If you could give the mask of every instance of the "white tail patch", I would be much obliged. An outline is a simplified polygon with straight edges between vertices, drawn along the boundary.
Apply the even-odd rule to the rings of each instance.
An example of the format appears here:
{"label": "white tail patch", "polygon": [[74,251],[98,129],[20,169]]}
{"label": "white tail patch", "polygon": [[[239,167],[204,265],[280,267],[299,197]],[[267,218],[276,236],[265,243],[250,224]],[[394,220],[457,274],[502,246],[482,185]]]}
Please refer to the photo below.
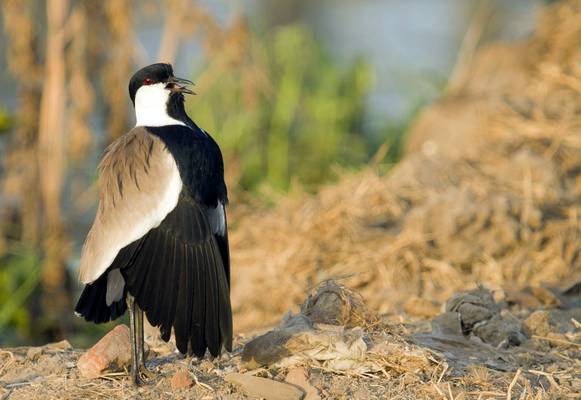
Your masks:
{"label": "white tail patch", "polygon": [[106,302],[107,306],[111,306],[112,303],[118,301],[122,299],[125,285],[125,281],[119,269],[114,269],[108,272],[107,279]]}
{"label": "white tail patch", "polygon": [[217,207],[213,209],[209,209],[207,214],[212,231],[213,234],[217,234],[221,236],[225,236],[226,230],[226,220],[225,218],[224,205],[219,201]]}

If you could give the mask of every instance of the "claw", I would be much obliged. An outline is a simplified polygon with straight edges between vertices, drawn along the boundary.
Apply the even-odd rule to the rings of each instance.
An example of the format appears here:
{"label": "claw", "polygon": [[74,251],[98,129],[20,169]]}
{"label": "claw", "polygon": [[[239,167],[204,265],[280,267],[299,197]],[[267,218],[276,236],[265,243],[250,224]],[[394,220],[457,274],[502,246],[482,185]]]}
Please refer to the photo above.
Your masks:
{"label": "claw", "polygon": [[156,374],[145,367],[145,365],[142,365],[140,369],[141,378],[142,378],[145,383],[149,383],[149,382],[154,380],[156,376]]}

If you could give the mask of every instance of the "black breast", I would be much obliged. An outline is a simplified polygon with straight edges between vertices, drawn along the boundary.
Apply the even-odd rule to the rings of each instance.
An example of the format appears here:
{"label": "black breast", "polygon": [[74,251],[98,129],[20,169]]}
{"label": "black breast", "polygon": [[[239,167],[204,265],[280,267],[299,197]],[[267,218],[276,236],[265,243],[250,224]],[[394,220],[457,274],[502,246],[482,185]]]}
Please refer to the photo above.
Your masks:
{"label": "black breast", "polygon": [[227,191],[224,179],[224,170],[222,154],[216,142],[208,135],[196,127],[192,128],[179,125],[172,125],[159,127],[147,127],[148,131],[162,140],[176,161],[184,187],[194,200],[209,207],[216,207],[218,202],[227,203]]}

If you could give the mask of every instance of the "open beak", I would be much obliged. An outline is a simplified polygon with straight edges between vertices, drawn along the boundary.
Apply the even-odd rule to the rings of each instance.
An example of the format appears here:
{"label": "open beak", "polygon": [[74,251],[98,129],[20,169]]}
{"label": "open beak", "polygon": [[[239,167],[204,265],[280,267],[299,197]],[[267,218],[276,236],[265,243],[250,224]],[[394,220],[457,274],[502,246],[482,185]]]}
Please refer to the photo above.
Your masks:
{"label": "open beak", "polygon": [[170,77],[166,86],[166,88],[174,92],[189,94],[195,95],[196,93],[184,85],[196,85],[191,81],[186,79],[175,77]]}

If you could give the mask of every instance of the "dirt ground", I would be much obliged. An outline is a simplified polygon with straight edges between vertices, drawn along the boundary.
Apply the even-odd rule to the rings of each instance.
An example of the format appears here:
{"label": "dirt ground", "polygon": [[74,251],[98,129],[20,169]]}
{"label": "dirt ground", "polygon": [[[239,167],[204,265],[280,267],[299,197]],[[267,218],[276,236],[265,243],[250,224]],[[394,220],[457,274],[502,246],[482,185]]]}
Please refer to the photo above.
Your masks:
{"label": "dirt ground", "polygon": [[[125,369],[115,368],[116,372],[105,371],[95,379],[82,378],[76,365],[84,350],[74,349],[65,341],[44,346],[0,350],[0,382],[3,399],[140,398],[144,399],[207,398],[325,399],[506,398],[510,399],[579,398],[581,385],[581,283],[564,290],[526,291],[503,297],[482,287],[452,296],[438,314],[430,319],[399,315],[400,322],[378,316],[368,309],[357,293],[333,281],[326,281],[305,300],[297,314],[287,314],[276,328],[260,335],[237,336],[233,352],[214,360],[198,360],[177,355],[172,346],[156,340],[148,340],[149,348],[147,366],[155,374],[143,387],[132,387]],[[264,381],[241,383],[240,372],[245,379],[262,378],[292,384],[272,389]],[[417,301],[415,310],[423,314],[430,306]],[[175,379],[180,374],[186,374],[188,383],[182,387]],[[297,392],[284,395],[284,388],[291,388]]]}
{"label": "dirt ground", "polygon": [[[227,378],[239,372],[283,382],[288,379],[310,394],[305,398],[436,398],[457,399],[480,398],[581,398],[581,86],[581,1],[557,1],[543,12],[534,38],[521,43],[492,45],[462,59],[443,99],[423,111],[409,133],[405,158],[385,175],[381,173],[382,150],[366,170],[348,175],[313,196],[295,192],[273,209],[236,208],[232,210],[233,303],[237,336],[235,352],[214,361],[197,361],[179,357],[169,348],[152,344],[148,365],[158,377],[144,388],[132,389],[124,372],[112,372],[91,380],[81,378],[75,365],[83,350],[71,349],[64,343],[37,348],[0,349],[0,398],[243,398],[251,392]],[[177,371],[186,371],[195,384],[187,389],[173,389],[170,381]]]}

